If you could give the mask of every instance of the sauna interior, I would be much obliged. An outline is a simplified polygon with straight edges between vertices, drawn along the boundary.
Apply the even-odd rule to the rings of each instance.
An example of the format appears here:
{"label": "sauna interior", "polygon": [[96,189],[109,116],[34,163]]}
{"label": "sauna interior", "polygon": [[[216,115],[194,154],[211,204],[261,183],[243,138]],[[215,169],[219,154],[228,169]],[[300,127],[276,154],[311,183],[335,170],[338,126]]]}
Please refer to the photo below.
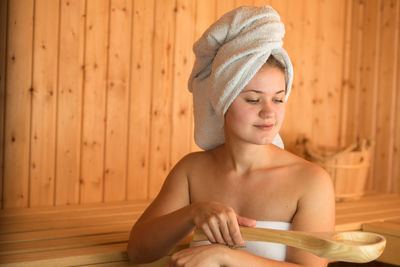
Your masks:
{"label": "sauna interior", "polygon": [[[187,83],[194,61],[192,46],[208,26],[228,11],[243,5],[258,6],[268,4],[278,11],[286,29],[283,46],[291,57],[294,69],[294,81],[281,134],[286,149],[303,157],[305,140],[311,140],[315,146],[343,148],[362,140],[370,140],[373,144],[362,196],[337,200],[337,223],[340,230],[382,229],[388,243],[386,258],[364,266],[383,266],[400,265],[400,80],[400,0],[5,0],[0,0],[0,7],[0,207],[0,264],[23,264],[51,266],[112,266],[130,266],[124,253],[130,228],[159,190],[166,176],[177,161],[187,153],[200,150],[193,141],[193,118],[192,97],[187,88]],[[354,266],[348,263],[331,263],[332,266]]]}

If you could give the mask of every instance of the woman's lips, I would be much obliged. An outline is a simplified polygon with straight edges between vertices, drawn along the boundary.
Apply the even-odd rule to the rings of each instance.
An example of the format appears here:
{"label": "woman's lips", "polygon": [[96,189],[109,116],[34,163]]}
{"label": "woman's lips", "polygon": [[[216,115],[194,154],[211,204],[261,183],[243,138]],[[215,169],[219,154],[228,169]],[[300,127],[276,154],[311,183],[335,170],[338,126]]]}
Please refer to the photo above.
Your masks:
{"label": "woman's lips", "polygon": [[255,127],[261,130],[269,130],[273,128],[274,124],[261,124],[259,125],[254,125]]}

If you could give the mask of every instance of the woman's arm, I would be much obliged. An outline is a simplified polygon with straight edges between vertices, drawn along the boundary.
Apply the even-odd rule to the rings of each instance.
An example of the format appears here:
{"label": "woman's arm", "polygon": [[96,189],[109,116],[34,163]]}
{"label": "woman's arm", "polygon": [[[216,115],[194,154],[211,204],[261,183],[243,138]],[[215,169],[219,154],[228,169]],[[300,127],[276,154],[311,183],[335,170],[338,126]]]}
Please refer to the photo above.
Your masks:
{"label": "woman's arm", "polygon": [[129,259],[133,262],[141,263],[154,261],[166,255],[172,249],[197,226],[203,230],[211,242],[224,243],[232,245],[238,245],[243,243],[239,229],[239,225],[250,226],[254,226],[257,221],[238,216],[232,208],[215,202],[201,202],[190,204],[187,174],[186,170],[190,169],[190,159],[186,158],[177,164],[168,176],[159,194],[153,202],[133,227],[129,238],[127,250]]}
{"label": "woman's arm", "polygon": [[165,255],[183,239],[187,235],[192,231],[194,226],[190,217],[189,206],[189,197],[187,177],[185,169],[186,162],[184,158],[172,169],[165,181],[159,194],[138,220],[131,231],[127,249],[129,259],[134,262],[147,262],[155,260]]}
{"label": "woman's arm", "polygon": [[[293,218],[291,230],[294,230],[312,232],[329,232],[334,231],[335,225],[335,198],[333,185],[328,173],[316,165],[310,163],[310,166],[302,174],[302,190],[304,192],[298,202],[297,210]],[[319,267],[327,266],[328,260],[316,256],[306,251],[294,248],[288,247],[286,260],[295,263],[306,266]]]}

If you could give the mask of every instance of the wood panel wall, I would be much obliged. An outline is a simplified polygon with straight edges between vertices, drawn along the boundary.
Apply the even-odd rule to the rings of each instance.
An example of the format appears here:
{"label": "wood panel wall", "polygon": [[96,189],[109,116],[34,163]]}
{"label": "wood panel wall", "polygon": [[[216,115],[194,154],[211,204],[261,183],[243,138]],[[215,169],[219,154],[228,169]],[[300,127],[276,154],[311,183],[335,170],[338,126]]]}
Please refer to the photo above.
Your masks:
{"label": "wood panel wall", "polygon": [[286,26],[284,45],[293,61],[295,73],[293,90],[288,102],[286,120],[281,132],[288,150],[294,151],[299,138],[306,136],[317,143],[336,146],[350,144],[360,137],[375,139],[377,145],[369,185],[371,190],[400,193],[400,55],[399,46],[400,24],[400,0],[223,0],[9,0],[0,2],[0,112],[0,159],[2,163],[0,194],[1,208],[44,206],[152,198],[156,195],[169,170],[184,154],[198,149],[193,140],[193,126],[191,96],[187,89],[187,81],[194,60],[191,47],[209,25],[226,12],[238,6],[271,4],[279,13]]}

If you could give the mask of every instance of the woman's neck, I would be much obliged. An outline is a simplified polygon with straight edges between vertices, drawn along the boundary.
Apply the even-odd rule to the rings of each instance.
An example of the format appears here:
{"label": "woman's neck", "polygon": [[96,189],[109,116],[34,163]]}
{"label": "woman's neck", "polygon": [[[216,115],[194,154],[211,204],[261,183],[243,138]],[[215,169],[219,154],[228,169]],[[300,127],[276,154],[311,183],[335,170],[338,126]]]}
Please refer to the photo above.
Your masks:
{"label": "woman's neck", "polygon": [[272,163],[272,158],[271,153],[274,148],[274,144],[261,145],[257,145],[245,143],[231,142],[228,141],[218,149],[218,153],[219,159],[225,168],[240,175],[247,173],[253,170],[265,167]]}

